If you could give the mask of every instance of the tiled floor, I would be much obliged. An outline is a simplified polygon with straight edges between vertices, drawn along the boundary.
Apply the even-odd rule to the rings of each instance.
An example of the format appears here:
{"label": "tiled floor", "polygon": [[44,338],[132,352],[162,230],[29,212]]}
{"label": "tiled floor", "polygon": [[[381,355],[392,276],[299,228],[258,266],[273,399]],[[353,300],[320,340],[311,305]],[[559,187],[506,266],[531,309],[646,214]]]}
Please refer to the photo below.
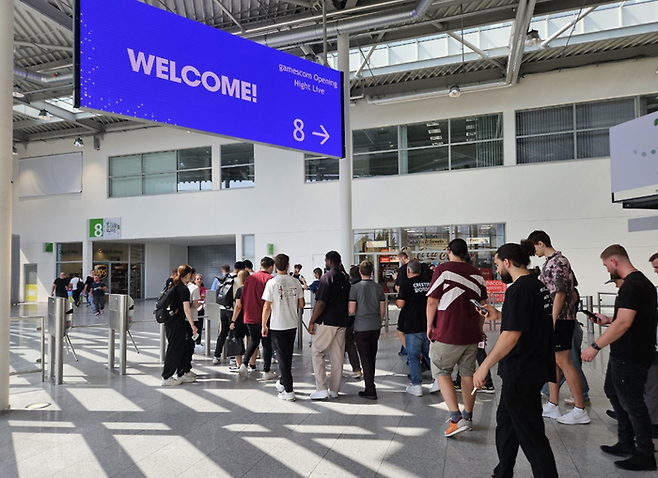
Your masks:
{"label": "tiled floor", "polygon": [[[227,365],[212,366],[210,358],[196,354],[194,367],[200,377],[196,383],[166,388],[160,387],[159,332],[157,323],[134,324],[132,330],[141,353],[137,354],[129,343],[127,376],[107,369],[107,330],[102,328],[74,328],[70,334],[80,362],[65,353],[64,384],[41,383],[38,373],[11,376],[11,412],[0,417],[0,477],[225,477],[360,477],[488,477],[496,463],[494,438],[496,395],[479,395],[475,406],[474,430],[449,439],[442,437],[447,413],[439,393],[416,398],[405,393],[408,369],[394,334],[381,339],[377,367],[378,402],[373,402],[357,397],[364,384],[349,378],[349,365],[345,365],[346,376],[340,398],[323,402],[310,401],[309,394],[315,389],[307,338],[303,350],[295,352],[294,371],[298,401],[291,403],[278,400],[273,382],[259,382],[255,376],[243,379],[228,371]],[[648,476],[644,473],[621,472],[613,466],[613,459],[600,453],[599,445],[615,443],[615,422],[604,414],[609,405],[602,392],[602,367],[604,356],[585,369],[591,385],[591,425],[567,426],[545,419],[546,427],[561,477],[599,477]],[[12,365],[21,370],[33,367],[38,344],[27,336],[35,331],[32,323],[23,323],[23,330],[12,336]],[[75,311],[74,325],[102,322],[84,307]],[[151,319],[152,301],[138,302],[135,319]],[[28,315],[45,312],[45,305],[12,309],[12,315]],[[520,452],[515,476],[531,477],[529,465]],[[43,402],[52,404],[42,410],[28,410],[25,406]],[[19,324],[12,322],[12,331],[18,331]],[[426,372],[426,393],[431,378]],[[498,333],[490,332],[491,344]],[[568,389],[563,389],[562,398],[568,396]]]}

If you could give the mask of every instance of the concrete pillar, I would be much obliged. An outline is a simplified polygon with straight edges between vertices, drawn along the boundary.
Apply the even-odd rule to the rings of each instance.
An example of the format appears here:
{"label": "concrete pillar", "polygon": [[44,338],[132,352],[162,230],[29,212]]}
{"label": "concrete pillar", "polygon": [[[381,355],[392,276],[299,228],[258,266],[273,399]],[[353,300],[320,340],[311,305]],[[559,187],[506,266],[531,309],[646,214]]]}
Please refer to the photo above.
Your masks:
{"label": "concrete pillar", "polygon": [[352,134],[350,120],[350,82],[349,59],[349,34],[338,34],[338,67],[344,76],[344,129],[345,157],[339,160],[339,208],[340,246],[339,251],[346,269],[354,262],[354,241],[352,220]]}
{"label": "concrete pillar", "polygon": [[[0,69],[0,161],[2,165],[0,169],[5,173],[0,176],[0,224],[4,227],[0,229],[0,271],[5,278],[11,277],[12,189],[12,169],[13,161],[12,150],[13,62],[13,16],[14,2],[9,0],[0,0],[0,64],[6,65]],[[10,280],[0,281],[0,412],[9,410],[9,362],[10,328],[9,320],[10,314]]]}

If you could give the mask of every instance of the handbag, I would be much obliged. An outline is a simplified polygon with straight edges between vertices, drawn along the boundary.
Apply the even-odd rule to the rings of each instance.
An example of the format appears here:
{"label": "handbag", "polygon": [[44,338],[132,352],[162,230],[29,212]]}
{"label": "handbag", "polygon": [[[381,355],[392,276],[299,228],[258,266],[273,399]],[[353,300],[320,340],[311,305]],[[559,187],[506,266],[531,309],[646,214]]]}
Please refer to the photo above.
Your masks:
{"label": "handbag", "polygon": [[226,357],[233,357],[243,355],[245,351],[244,344],[243,340],[237,337],[234,330],[230,330],[225,343],[224,352]]}

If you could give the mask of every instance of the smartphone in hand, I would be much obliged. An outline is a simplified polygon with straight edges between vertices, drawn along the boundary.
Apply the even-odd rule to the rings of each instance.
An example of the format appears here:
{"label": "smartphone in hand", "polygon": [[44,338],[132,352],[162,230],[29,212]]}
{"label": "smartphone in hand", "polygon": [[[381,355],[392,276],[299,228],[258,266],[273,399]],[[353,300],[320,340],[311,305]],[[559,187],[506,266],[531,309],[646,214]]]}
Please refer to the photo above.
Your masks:
{"label": "smartphone in hand", "polygon": [[470,301],[478,310],[480,312],[483,314],[487,314],[488,312],[486,308],[475,299],[471,299]]}
{"label": "smartphone in hand", "polygon": [[598,317],[592,312],[588,310],[584,309],[582,309],[581,312],[585,314],[589,319],[595,323],[599,322],[598,321]]}

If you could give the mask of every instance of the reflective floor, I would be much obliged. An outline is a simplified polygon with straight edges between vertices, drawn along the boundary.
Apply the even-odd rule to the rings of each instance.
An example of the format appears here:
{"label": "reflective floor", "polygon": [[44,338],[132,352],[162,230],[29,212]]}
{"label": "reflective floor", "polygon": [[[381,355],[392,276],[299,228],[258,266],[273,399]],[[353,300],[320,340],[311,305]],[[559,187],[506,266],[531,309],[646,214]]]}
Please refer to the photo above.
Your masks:
{"label": "reflective floor", "polygon": [[[79,359],[64,353],[64,385],[41,382],[39,372],[11,376],[11,412],[0,416],[0,477],[342,477],[489,477],[497,461],[494,440],[496,395],[479,395],[475,407],[473,430],[448,439],[442,437],[448,415],[440,394],[427,395],[431,377],[425,372],[425,395],[420,398],[405,394],[404,387],[408,384],[406,358],[398,355],[399,343],[393,332],[381,338],[377,366],[378,401],[374,402],[357,397],[364,384],[351,378],[351,368],[346,360],[341,397],[323,402],[310,401],[309,394],[315,390],[307,336],[302,349],[295,352],[293,373],[298,400],[291,403],[277,399],[274,382],[259,382],[255,373],[246,380],[229,371],[226,363],[214,367],[209,356],[194,355],[194,370],[200,375],[196,383],[162,388],[158,324],[140,322],[131,328],[140,354],[129,343],[127,376],[107,368],[107,328],[73,328],[70,335]],[[566,426],[545,418],[546,428],[561,477],[643,476],[643,472],[621,472],[613,466],[614,459],[600,453],[599,444],[615,444],[615,422],[604,414],[609,405],[602,392],[604,355],[585,369],[591,388],[591,425]],[[38,337],[33,325],[12,322],[12,367],[17,371],[38,367]],[[107,316],[94,317],[84,306],[74,312],[74,325],[102,324]],[[152,319],[152,300],[136,304],[135,320]],[[46,313],[45,305],[12,308],[12,316]],[[515,476],[531,477],[530,466],[520,452]],[[562,389],[561,399],[570,396],[567,388]],[[489,349],[498,334],[492,330]],[[41,409],[28,409],[39,404],[48,405]]]}

